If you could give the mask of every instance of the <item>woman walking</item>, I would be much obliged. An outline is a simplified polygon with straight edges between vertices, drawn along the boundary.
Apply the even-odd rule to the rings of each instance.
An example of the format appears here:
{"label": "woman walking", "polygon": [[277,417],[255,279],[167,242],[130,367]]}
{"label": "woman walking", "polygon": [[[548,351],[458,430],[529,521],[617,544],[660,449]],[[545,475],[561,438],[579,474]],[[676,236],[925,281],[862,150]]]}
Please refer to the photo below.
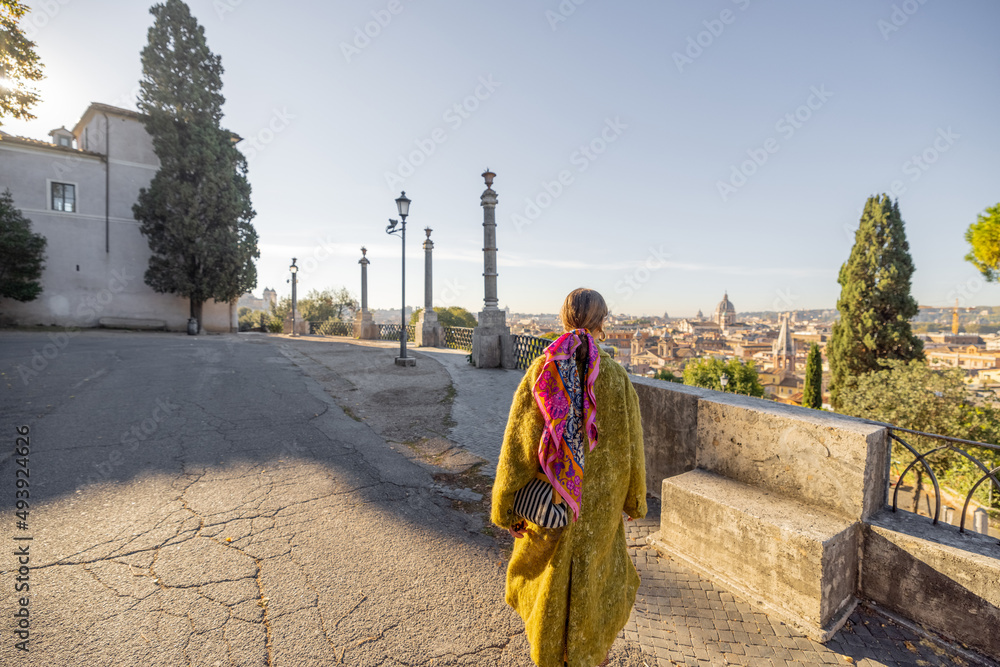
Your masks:
{"label": "woman walking", "polygon": [[[624,369],[599,347],[595,336],[604,339],[603,322],[609,310],[597,291],[581,288],[568,294],[560,314],[565,331],[527,371],[513,399],[493,489],[492,521],[516,537],[506,580],[506,601],[523,618],[533,661],[541,667],[594,667],[606,659],[608,650],[629,616],[640,580],[627,551],[622,512],[635,519],[646,516],[644,451],[637,395]],[[537,505],[540,480],[542,488],[554,490],[551,504],[540,513],[527,513],[535,520],[551,526],[550,518],[565,513],[565,526],[547,529],[519,514],[530,500]],[[530,485],[532,498],[517,492]]]}

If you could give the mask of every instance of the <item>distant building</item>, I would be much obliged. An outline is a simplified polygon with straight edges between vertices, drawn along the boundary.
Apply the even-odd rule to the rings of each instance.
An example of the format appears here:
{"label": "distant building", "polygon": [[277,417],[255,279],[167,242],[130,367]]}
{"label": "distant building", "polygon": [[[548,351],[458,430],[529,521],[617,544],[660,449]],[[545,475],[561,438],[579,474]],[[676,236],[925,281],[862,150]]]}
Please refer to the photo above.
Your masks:
{"label": "distant building", "polygon": [[932,342],[940,344],[957,346],[964,345],[979,345],[983,343],[982,339],[977,334],[967,333],[929,333],[928,337]]}
{"label": "distant building", "polygon": [[932,348],[925,350],[925,355],[931,366],[947,366],[961,368],[968,371],[974,371],[988,369],[1000,368],[1000,352],[984,350],[975,346],[971,345],[964,348],[952,347]]}
{"label": "distant building", "polygon": [[256,310],[269,310],[272,305],[276,304],[276,292],[268,287],[263,290],[263,298],[258,298],[250,292],[245,293],[237,302],[237,309],[247,307]]}
{"label": "distant building", "polygon": [[796,352],[794,338],[789,331],[789,317],[786,315],[781,318],[781,325],[779,331],[778,337],[773,344],[772,349],[772,355],[774,362],[774,369],[777,371],[784,371],[788,374],[794,374],[795,368],[795,360]]}
{"label": "distant building", "polygon": [[[131,211],[141,189],[149,184],[160,165],[139,113],[93,102],[72,130],[61,127],[50,132],[51,143],[0,133],[0,184],[11,191],[15,205],[32,223],[32,230],[48,239],[41,283],[44,290],[37,300],[23,303],[7,299],[0,301],[0,313],[13,324],[76,327],[116,326],[161,327],[185,331],[190,312],[189,299],[156,292],[143,281],[151,251]],[[202,324],[206,330],[227,332],[237,330],[237,304],[208,302],[203,305]]]}

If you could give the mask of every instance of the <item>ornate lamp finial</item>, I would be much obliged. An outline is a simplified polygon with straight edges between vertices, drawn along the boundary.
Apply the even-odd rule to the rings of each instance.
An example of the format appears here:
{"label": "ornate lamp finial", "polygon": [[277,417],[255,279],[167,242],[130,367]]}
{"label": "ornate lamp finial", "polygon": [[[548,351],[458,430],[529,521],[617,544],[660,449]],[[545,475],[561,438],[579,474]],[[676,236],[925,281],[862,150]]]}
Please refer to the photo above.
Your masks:
{"label": "ornate lamp finial", "polygon": [[362,246],[361,249],[364,258],[365,257],[366,257],[367,250],[366,247]]}
{"label": "ornate lamp finial", "polygon": [[431,235],[432,230],[430,227],[426,227],[428,228],[425,228],[426,237],[429,239]]}
{"label": "ornate lamp finial", "polygon": [[494,179],[496,174],[490,171],[488,166],[482,175],[488,188],[491,188]]}

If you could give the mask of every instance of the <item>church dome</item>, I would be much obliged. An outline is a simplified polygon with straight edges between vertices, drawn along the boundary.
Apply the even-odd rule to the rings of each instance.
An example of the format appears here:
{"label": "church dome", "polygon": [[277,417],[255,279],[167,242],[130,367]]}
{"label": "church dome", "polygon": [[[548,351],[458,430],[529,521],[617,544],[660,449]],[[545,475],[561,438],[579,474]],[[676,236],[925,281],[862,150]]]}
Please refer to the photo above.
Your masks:
{"label": "church dome", "polygon": [[715,311],[714,321],[720,326],[724,324],[731,325],[735,323],[735,308],[728,298],[728,292],[725,292],[723,299],[719,303]]}
{"label": "church dome", "polygon": [[717,307],[716,312],[731,312],[735,313],[735,308],[733,304],[729,300],[727,291],[724,295],[723,300],[719,303]]}

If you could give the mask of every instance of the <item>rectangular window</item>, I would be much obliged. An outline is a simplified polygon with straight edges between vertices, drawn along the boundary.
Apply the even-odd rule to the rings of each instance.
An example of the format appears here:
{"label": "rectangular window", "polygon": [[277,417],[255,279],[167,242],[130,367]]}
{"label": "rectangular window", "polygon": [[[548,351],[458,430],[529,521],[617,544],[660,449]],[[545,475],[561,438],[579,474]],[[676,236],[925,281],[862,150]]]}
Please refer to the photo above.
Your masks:
{"label": "rectangular window", "polygon": [[75,185],[69,184],[52,182],[51,185],[51,206],[52,210],[66,212],[76,212],[76,202]]}

